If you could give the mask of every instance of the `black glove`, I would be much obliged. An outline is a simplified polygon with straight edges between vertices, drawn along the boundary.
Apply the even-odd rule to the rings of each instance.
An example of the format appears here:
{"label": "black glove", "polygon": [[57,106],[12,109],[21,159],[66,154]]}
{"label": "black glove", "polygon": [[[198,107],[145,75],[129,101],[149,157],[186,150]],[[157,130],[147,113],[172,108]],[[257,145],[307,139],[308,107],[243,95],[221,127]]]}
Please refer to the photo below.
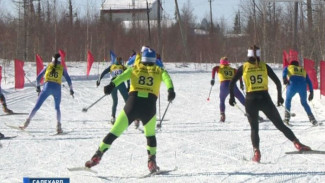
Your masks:
{"label": "black glove", "polygon": [[97,88],[100,84],[100,81],[98,79],[96,82],[96,83]]}
{"label": "black glove", "polygon": [[290,83],[288,79],[287,78],[283,78],[283,83],[284,85],[288,85]]}
{"label": "black glove", "polygon": [[277,106],[282,106],[284,102],[284,100],[280,94],[278,97]]}
{"label": "black glove", "polygon": [[313,92],[310,92],[308,99],[309,101],[313,100],[313,96],[314,96]]}
{"label": "black glove", "polygon": [[170,102],[174,100],[176,95],[176,93],[175,93],[173,88],[169,88],[171,89],[168,89],[168,101]]}
{"label": "black glove", "polygon": [[233,106],[237,103],[236,102],[234,97],[230,97],[229,99],[229,103],[232,107]]}
{"label": "black glove", "polygon": [[40,90],[40,86],[37,86],[36,88],[36,92],[39,93],[40,93],[41,89]]}
{"label": "black glove", "polygon": [[213,78],[210,83],[212,86],[214,85],[215,81]]}
{"label": "black glove", "polygon": [[74,93],[73,89],[70,89],[70,95],[72,95],[73,97]]}
{"label": "black glove", "polygon": [[104,93],[107,95],[111,94],[111,93],[115,87],[115,84],[112,82],[110,82],[108,86],[107,84],[104,88]]}

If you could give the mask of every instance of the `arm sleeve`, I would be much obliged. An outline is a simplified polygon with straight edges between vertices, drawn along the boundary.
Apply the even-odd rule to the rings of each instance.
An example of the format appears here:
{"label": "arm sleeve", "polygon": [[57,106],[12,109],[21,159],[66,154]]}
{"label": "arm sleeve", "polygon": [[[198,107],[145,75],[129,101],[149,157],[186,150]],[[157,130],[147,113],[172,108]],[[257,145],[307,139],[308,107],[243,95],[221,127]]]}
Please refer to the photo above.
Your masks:
{"label": "arm sleeve", "polygon": [[306,76],[306,81],[309,88],[310,92],[313,92],[313,86],[308,74]]}
{"label": "arm sleeve", "polygon": [[287,78],[288,73],[288,69],[289,68],[285,67],[282,73],[282,77],[283,79]]}
{"label": "arm sleeve", "polygon": [[279,79],[271,68],[266,64],[268,75],[273,81],[276,85],[278,93],[278,97],[280,95],[282,95],[282,87],[281,83]]}
{"label": "arm sleeve", "polygon": [[110,72],[110,67],[112,66],[110,66],[104,70],[101,74],[99,78],[99,81],[107,74]]}
{"label": "arm sleeve", "polygon": [[212,73],[212,79],[215,79],[215,73],[218,72],[219,68],[219,66],[215,66],[214,68],[213,66]]}
{"label": "arm sleeve", "polygon": [[174,88],[173,83],[170,76],[166,70],[163,70],[162,75],[162,80],[165,84],[168,90],[169,89]]}
{"label": "arm sleeve", "polygon": [[230,97],[234,97],[234,87],[237,81],[242,77],[243,71],[243,66],[240,66],[237,71],[235,75],[230,82],[229,87],[229,89]]}
{"label": "arm sleeve", "polygon": [[116,86],[120,85],[121,83],[127,80],[131,77],[131,75],[133,68],[131,67],[129,68],[123,72],[123,73],[119,75],[114,79],[112,81],[115,85]]}
{"label": "arm sleeve", "polygon": [[70,88],[71,90],[72,88],[72,84],[71,79],[66,69],[63,70],[63,75],[67,82]]}
{"label": "arm sleeve", "polygon": [[40,82],[44,75],[46,71],[47,67],[44,67],[38,75],[36,79],[36,85],[39,86],[40,86]]}

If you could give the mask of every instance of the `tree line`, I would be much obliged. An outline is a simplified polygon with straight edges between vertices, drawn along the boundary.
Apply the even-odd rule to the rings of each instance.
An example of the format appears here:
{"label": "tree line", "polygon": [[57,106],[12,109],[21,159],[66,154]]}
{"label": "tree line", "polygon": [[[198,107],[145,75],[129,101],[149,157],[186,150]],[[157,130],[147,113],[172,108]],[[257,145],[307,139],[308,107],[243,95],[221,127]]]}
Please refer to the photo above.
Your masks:
{"label": "tree line", "polygon": [[[282,63],[282,50],[294,49],[299,52],[301,58],[309,58],[317,62],[325,59],[325,27],[324,15],[325,3],[321,0],[307,0],[299,2],[276,2],[272,0],[243,0],[230,27],[225,26],[228,22],[223,18],[217,20],[209,21],[211,17],[206,17],[198,24],[193,11],[192,5],[188,2],[180,10],[180,18],[175,14],[172,25],[161,24],[161,55],[164,62],[188,62],[211,63],[217,62],[221,56],[226,56],[234,62],[241,62],[245,60],[248,47],[253,44],[260,45],[262,52],[262,59],[268,62]],[[155,49],[159,40],[157,26],[151,25],[150,33],[151,35],[150,46],[148,38],[149,30],[135,20],[130,29],[126,29],[120,22],[105,18],[98,12],[93,12],[87,8],[87,15],[81,16],[71,0],[66,0],[65,4],[59,6],[56,0],[15,0],[16,14],[2,11],[0,21],[0,57],[11,60],[15,58],[27,61],[34,61],[37,53],[47,60],[61,48],[67,53],[66,61],[86,61],[88,49],[92,52],[96,61],[109,60],[109,51],[112,50],[126,61],[133,51],[139,52],[142,45],[148,45]],[[184,47],[179,25],[182,26],[186,41],[186,48],[188,52],[184,51]],[[205,34],[195,34],[195,29],[204,30]]]}

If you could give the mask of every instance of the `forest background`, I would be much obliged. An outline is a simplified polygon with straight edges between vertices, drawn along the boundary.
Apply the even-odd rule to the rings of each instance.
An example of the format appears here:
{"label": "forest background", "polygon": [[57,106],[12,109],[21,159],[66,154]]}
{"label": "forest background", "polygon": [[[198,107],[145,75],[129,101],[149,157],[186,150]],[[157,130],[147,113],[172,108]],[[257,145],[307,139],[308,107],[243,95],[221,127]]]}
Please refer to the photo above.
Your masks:
{"label": "forest background", "polygon": [[[175,16],[171,18],[173,23],[169,26],[162,24],[161,29],[161,45],[160,51],[164,62],[180,62],[213,63],[218,61],[220,57],[227,56],[233,62],[241,62],[245,60],[248,47],[253,44],[260,46],[262,51],[262,59],[269,63],[282,63],[282,51],[292,49],[298,51],[300,62],[304,57],[315,61],[317,68],[320,60],[325,60],[325,0],[309,0],[278,2],[271,0],[241,0],[240,6],[232,23],[227,22],[224,18],[213,20],[212,16],[198,20],[193,13],[194,8],[189,1],[180,8],[178,17],[175,9]],[[73,0],[66,0],[66,4],[58,4],[56,0],[14,0],[17,14],[5,11],[0,11],[0,57],[9,61],[16,59],[35,62],[35,54],[41,55],[45,61],[50,60],[51,56],[61,48],[67,53],[66,61],[86,61],[88,49],[95,55],[95,61],[109,60],[109,51],[112,50],[126,61],[131,54],[132,50],[139,51],[142,45],[149,45],[154,49],[158,47],[159,40],[157,26],[151,26],[150,32],[151,38],[148,40],[149,28],[141,26],[139,22],[134,22],[134,26],[129,29],[125,29],[120,22],[108,20],[102,17],[100,13],[87,7],[86,15],[78,15],[78,9],[74,8]],[[200,30],[205,34],[197,34],[194,30]],[[177,0],[169,3],[177,4]],[[234,25],[227,28],[226,24]]]}

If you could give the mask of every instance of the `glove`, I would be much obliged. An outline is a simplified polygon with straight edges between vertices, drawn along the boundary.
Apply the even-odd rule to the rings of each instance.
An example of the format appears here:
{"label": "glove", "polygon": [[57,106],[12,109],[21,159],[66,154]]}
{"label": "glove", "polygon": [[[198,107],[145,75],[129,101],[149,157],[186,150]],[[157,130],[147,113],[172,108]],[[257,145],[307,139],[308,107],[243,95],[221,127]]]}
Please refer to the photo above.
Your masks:
{"label": "glove", "polygon": [[233,106],[237,103],[236,102],[234,97],[230,97],[229,99],[229,103],[232,107]]}
{"label": "glove", "polygon": [[278,97],[277,106],[282,106],[284,102],[284,100],[280,94]]}
{"label": "glove", "polygon": [[210,83],[212,87],[214,85],[215,81],[213,78]]}
{"label": "glove", "polygon": [[72,95],[73,97],[74,93],[73,89],[70,89],[70,95]]}
{"label": "glove", "polygon": [[170,102],[174,100],[176,95],[176,93],[175,93],[173,88],[169,88],[171,89],[168,89],[168,101]]}
{"label": "glove", "polygon": [[40,93],[41,89],[40,90],[40,86],[37,86],[36,91],[38,93]]}
{"label": "glove", "polygon": [[107,84],[104,88],[104,92],[107,96],[108,95],[112,92],[115,87],[115,84],[112,82],[110,82],[108,86]]}
{"label": "glove", "polygon": [[313,100],[313,96],[314,96],[313,92],[310,92],[308,99],[309,101]]}
{"label": "glove", "polygon": [[283,83],[284,85],[288,85],[290,83],[288,79],[287,78],[283,78]]}
{"label": "glove", "polygon": [[100,84],[100,81],[98,79],[96,82],[96,83],[97,88]]}

